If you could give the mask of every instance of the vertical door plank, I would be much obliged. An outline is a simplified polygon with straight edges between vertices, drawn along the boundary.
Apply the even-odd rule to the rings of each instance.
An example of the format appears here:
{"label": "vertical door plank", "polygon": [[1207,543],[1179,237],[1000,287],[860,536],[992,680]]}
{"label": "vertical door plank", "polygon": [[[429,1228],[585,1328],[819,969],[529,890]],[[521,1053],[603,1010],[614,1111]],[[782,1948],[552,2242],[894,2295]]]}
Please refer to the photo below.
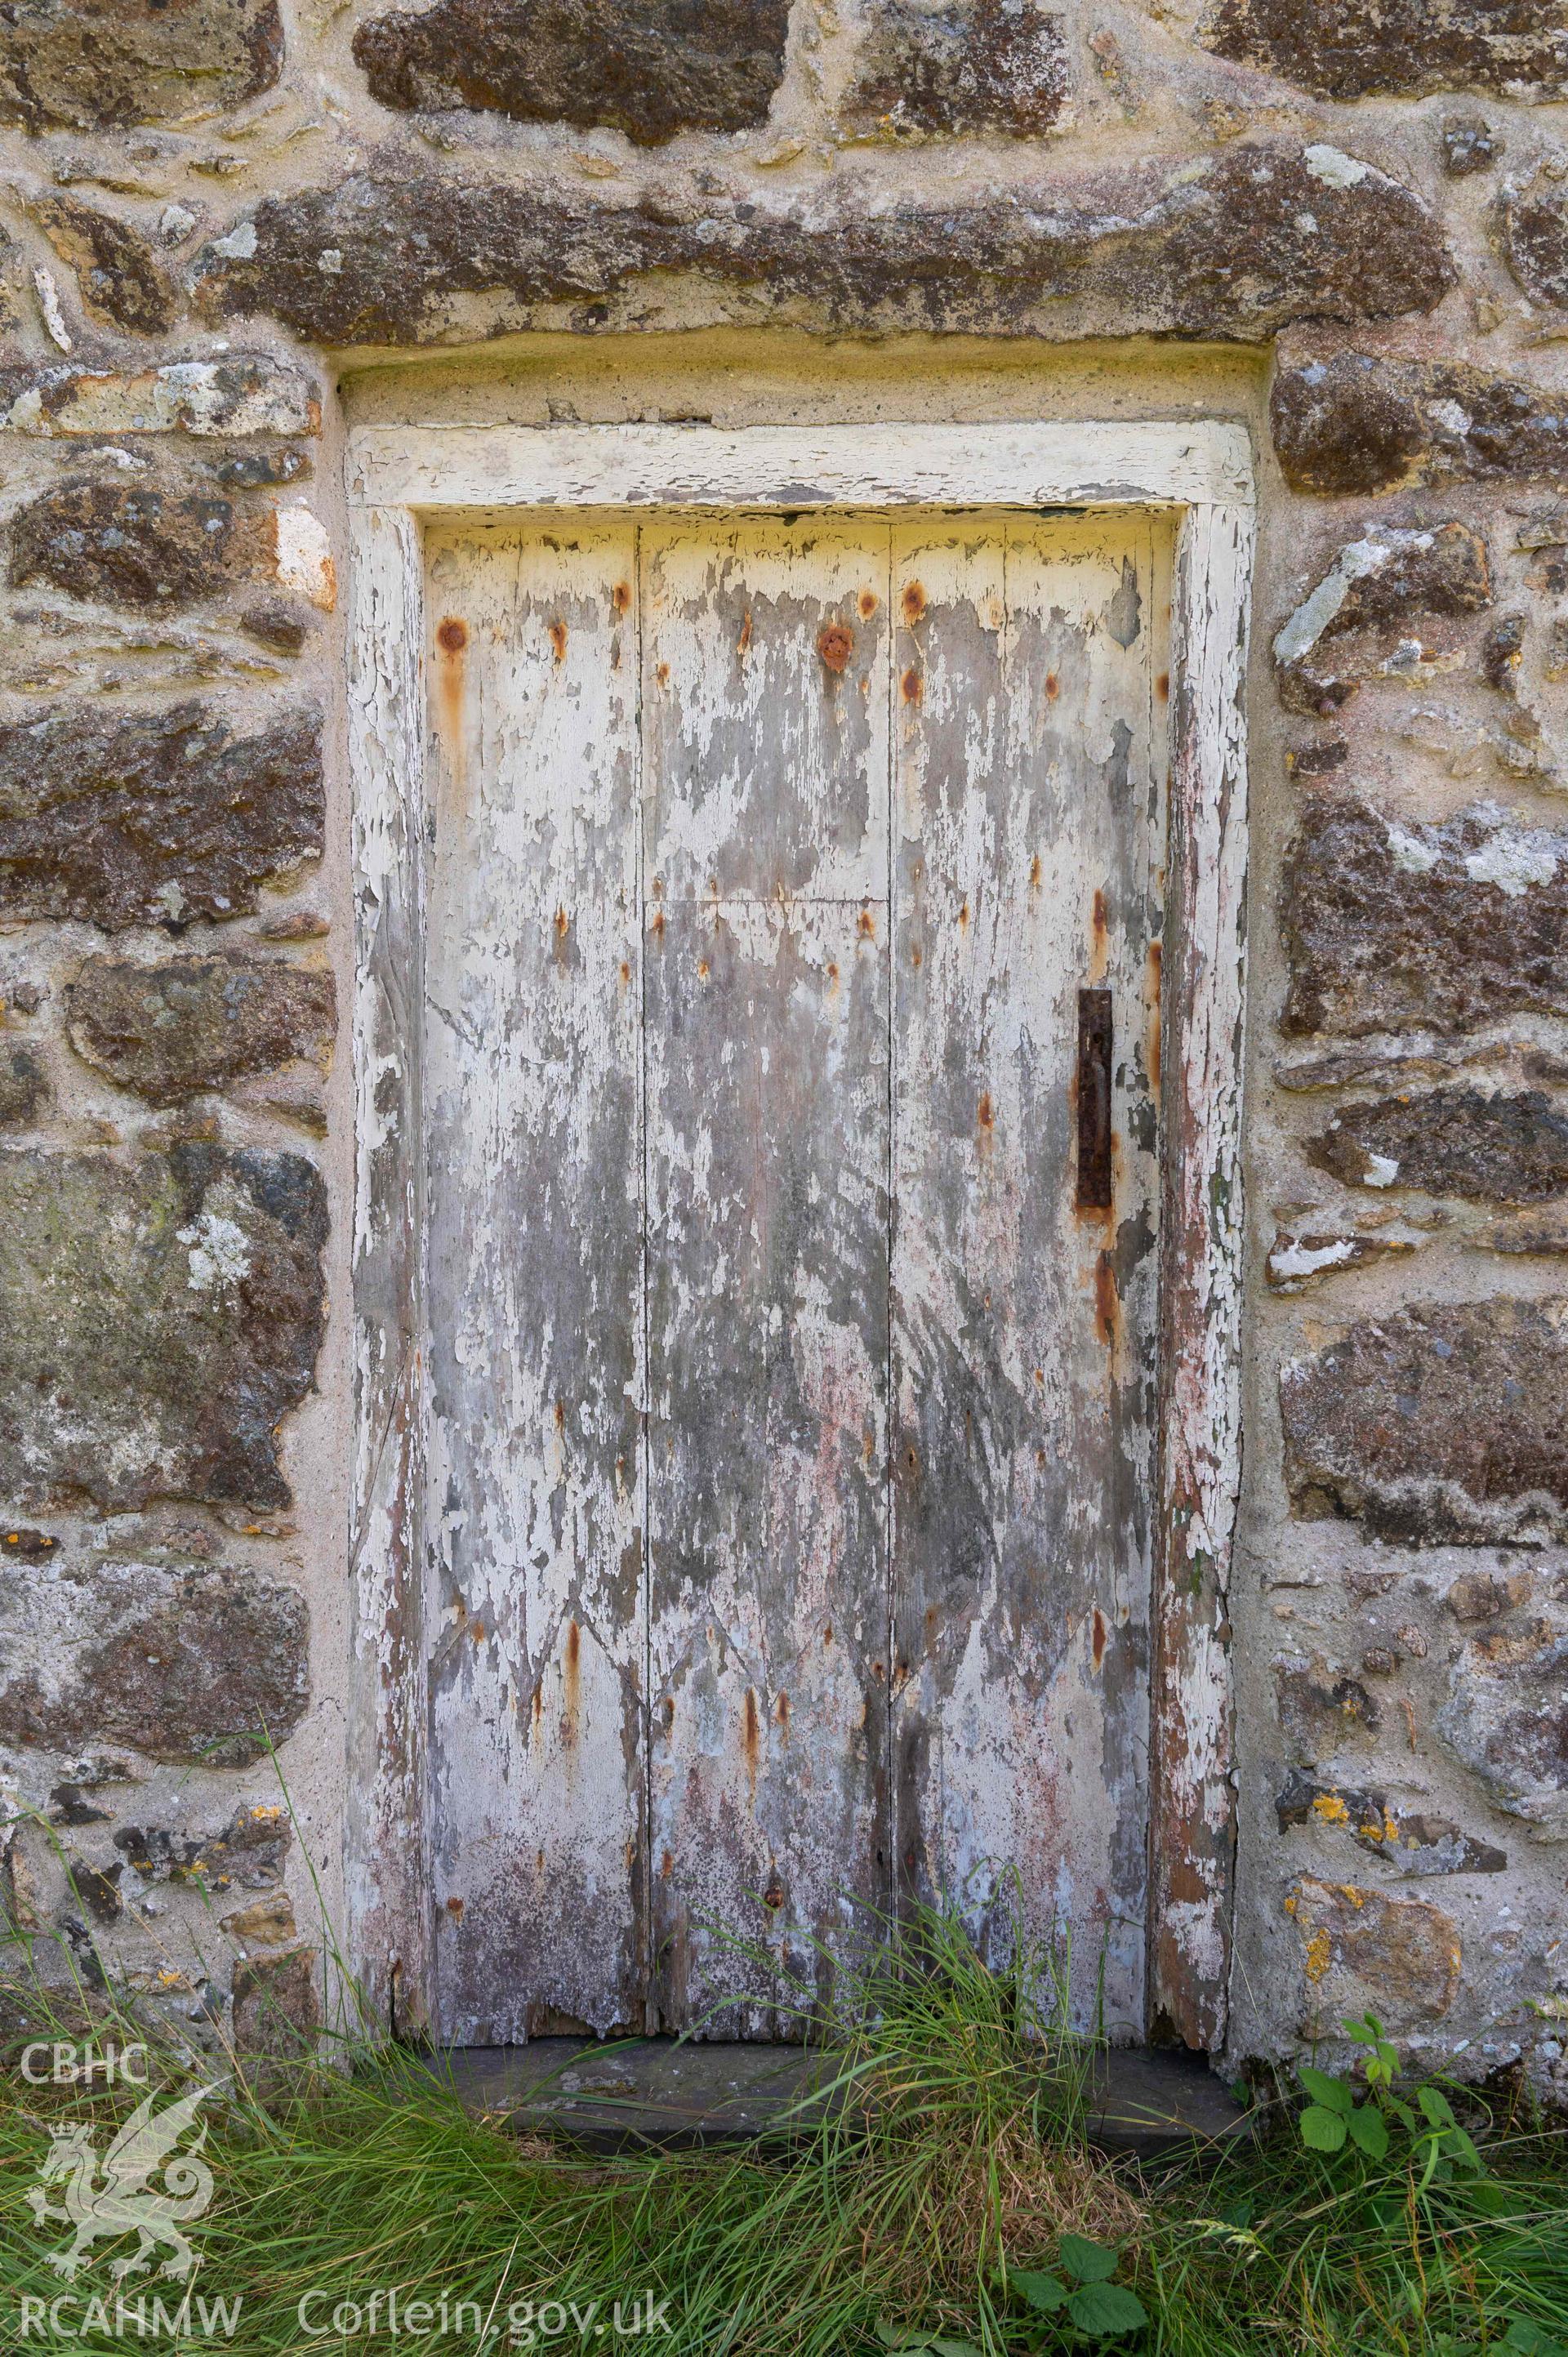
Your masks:
{"label": "vertical door plank", "polygon": [[645,692],[650,891],[667,899],[885,897],[887,834],[886,525],[818,515],[791,523],[775,519],[704,519],[644,534]]}
{"label": "vertical door plank", "polygon": [[[731,2036],[789,2035],[776,1966],[815,1981],[822,1960],[866,1935],[853,1901],[881,1899],[886,1876],[886,1540],[887,1013],[886,895],[887,693],[886,527],[768,523],[678,535],[648,550],[644,658],[650,883],[646,936],[650,1553],[650,1866],[656,2013],[663,2026]],[[756,1959],[725,1953],[722,1933],[756,1944]]]}
{"label": "vertical door plank", "polygon": [[1190,511],[1181,530],[1176,599],[1179,679],[1173,745],[1168,965],[1183,988],[1170,996],[1164,1306],[1168,1376],[1163,1423],[1162,1535],[1153,1697],[1157,1738],[1151,1799],[1155,1944],[1151,1973],[1153,2021],[1196,2049],[1219,2051],[1227,2035],[1235,1835],[1234,1761],[1228,1595],[1241,1468],[1241,1287],[1244,1190],[1241,1136],[1248,827],[1245,753],[1246,618],[1257,520],[1251,508],[1204,507]]}
{"label": "vertical door plank", "polygon": [[574,2019],[601,2029],[642,2023],[647,1966],[641,1931],[646,1627],[642,1598],[640,1026],[635,546],[631,527],[454,528],[429,553],[430,687],[438,796],[431,865],[426,1046],[432,1420],[428,1509],[435,1895],[444,2033],[456,2042],[509,2042]]}
{"label": "vertical door plank", "polygon": [[[904,525],[894,539],[897,698],[894,954],[893,1540],[896,1846],[905,1888],[957,1900],[983,1943],[999,1935],[1014,1907],[999,1878],[1015,1867],[1029,1935],[1071,1938],[1074,2007],[1090,2014],[1102,1955],[1107,2022],[1122,2037],[1142,2029],[1150,1518],[1156,1306],[1155,845],[1163,838],[1163,762],[1154,752],[1151,654],[1160,600],[1149,525],[1138,520]],[[1112,1206],[1079,1210],[1075,1199],[1078,993],[1110,986],[1114,1008]]]}

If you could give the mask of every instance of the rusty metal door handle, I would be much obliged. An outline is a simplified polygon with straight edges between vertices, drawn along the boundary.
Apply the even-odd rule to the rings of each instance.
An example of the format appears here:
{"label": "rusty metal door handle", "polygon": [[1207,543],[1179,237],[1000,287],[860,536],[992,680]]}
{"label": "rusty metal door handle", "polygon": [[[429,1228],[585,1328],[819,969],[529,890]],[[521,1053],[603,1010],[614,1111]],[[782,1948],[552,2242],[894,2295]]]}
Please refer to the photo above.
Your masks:
{"label": "rusty metal door handle", "polygon": [[1078,1137],[1076,1201],[1080,1209],[1109,1209],[1112,1203],[1112,993],[1108,988],[1081,988],[1078,996],[1077,1114]]}

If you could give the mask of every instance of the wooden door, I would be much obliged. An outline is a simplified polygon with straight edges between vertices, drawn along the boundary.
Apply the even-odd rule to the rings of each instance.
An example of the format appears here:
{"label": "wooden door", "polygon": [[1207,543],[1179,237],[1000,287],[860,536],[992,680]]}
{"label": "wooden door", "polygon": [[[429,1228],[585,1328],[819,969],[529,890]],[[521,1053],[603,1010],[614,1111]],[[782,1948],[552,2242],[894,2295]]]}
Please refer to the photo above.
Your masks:
{"label": "wooden door", "polygon": [[1166,544],[1157,522],[1117,515],[515,517],[445,524],[427,541],[433,765],[424,1059],[431,1426],[426,1532],[440,2029],[455,2042],[505,2042],[574,2024],[781,2035],[779,1967],[812,1983],[913,1897],[957,1903],[983,1947],[1026,1929],[1070,1948],[1076,2007],[1127,2036],[1142,2030],[1156,1325],[1158,934],[1165,836]]}

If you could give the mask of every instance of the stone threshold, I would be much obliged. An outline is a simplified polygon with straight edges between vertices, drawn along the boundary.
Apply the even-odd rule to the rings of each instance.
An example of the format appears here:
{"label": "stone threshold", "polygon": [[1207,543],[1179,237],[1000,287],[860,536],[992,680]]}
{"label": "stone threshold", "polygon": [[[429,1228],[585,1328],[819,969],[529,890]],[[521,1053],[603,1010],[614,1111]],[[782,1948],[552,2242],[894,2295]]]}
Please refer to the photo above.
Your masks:
{"label": "stone threshold", "polygon": [[[810,2125],[812,2078],[823,2071],[822,2058],[795,2048],[750,2043],[634,2040],[607,2043],[556,2036],[521,2046],[453,2049],[430,2059],[432,2072],[450,2083],[467,2110],[496,2118],[515,2133],[554,2129],[594,2149],[618,2149],[640,2144],[676,2147],[743,2141]],[[1089,2138],[1099,2149],[1145,2158],[1245,2133],[1248,2116],[1201,2056],[1169,2049],[1109,2049],[1097,2061]]]}

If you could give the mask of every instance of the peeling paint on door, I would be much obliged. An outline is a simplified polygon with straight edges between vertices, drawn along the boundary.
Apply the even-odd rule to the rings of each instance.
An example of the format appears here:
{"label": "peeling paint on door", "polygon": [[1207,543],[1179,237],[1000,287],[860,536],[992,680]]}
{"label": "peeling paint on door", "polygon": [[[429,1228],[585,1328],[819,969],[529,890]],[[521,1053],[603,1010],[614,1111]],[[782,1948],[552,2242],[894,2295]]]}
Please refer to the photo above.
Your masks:
{"label": "peeling paint on door", "polygon": [[[1078,2009],[1089,2012],[1102,1955],[1110,2026],[1142,2030],[1156,1297],[1158,945],[1168,550],[1146,515],[861,517],[831,515],[447,524],[428,544],[438,789],[431,887],[426,1089],[434,1420],[428,1528],[441,2028],[458,2040],[513,2040],[565,2021],[786,2035],[779,1967],[811,1985],[905,1892],[950,1894],[994,1948],[1005,1868],[1017,1869],[1030,1933],[1071,1942]],[[1112,1204],[1077,1200],[1079,992],[1111,993]]]}

